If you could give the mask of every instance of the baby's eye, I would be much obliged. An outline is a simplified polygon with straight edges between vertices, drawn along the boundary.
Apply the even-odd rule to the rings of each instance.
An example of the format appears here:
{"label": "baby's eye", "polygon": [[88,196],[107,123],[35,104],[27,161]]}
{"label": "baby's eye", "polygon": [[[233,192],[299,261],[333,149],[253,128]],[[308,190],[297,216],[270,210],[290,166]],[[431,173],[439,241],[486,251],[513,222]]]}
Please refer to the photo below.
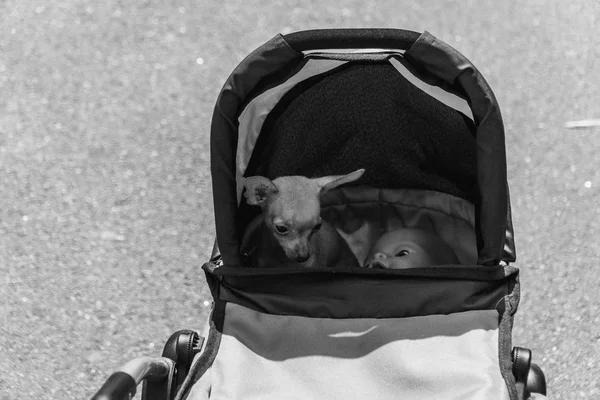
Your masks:
{"label": "baby's eye", "polygon": [[400,257],[408,255],[410,253],[406,250],[402,250],[395,254],[396,257]]}
{"label": "baby's eye", "polygon": [[278,234],[284,235],[288,233],[289,233],[289,229],[284,225],[277,225],[276,224],[275,229]]}
{"label": "baby's eye", "polygon": [[315,232],[321,229],[322,225],[323,224],[319,223],[318,224],[314,226],[313,231],[314,232]]}

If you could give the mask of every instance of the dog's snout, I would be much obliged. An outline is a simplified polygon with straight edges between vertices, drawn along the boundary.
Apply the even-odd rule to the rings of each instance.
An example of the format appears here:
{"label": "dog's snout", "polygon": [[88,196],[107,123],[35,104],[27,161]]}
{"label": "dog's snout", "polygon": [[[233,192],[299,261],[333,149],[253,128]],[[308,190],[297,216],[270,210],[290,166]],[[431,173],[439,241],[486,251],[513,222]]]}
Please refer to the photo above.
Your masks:
{"label": "dog's snout", "polygon": [[306,254],[298,254],[296,257],[296,261],[301,263],[304,262],[305,262],[309,259],[310,255],[309,253],[304,253]]}
{"label": "dog's snout", "polygon": [[299,263],[303,263],[309,260],[311,256],[311,247],[309,243],[301,238],[292,238],[292,240],[279,241],[282,246],[288,259],[295,262]]}

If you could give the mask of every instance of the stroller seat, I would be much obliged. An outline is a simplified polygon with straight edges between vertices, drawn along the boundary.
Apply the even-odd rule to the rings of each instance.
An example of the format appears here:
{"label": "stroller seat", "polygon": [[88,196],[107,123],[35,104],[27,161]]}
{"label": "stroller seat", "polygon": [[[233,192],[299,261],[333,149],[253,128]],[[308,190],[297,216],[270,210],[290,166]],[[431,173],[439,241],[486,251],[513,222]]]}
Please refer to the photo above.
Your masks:
{"label": "stroller seat", "polygon": [[325,319],[295,316],[283,316],[261,313],[233,303],[226,311],[228,317],[223,329],[219,351],[209,372],[195,384],[188,399],[224,398],[265,399],[363,399],[368,398],[387,399],[410,398],[414,399],[467,398],[508,398],[507,390],[497,365],[497,314],[495,310],[469,312],[422,317],[392,318]]}

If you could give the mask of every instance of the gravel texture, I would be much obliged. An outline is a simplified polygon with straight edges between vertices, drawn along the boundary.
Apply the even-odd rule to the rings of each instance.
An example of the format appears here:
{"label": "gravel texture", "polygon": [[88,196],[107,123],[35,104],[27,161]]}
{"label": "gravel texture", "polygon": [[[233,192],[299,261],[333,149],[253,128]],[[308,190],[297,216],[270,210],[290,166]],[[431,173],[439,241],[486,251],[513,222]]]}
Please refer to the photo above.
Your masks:
{"label": "gravel texture", "polygon": [[600,254],[600,208],[597,201],[600,188],[600,128],[565,129],[566,121],[600,117],[600,3],[589,0],[513,2],[480,1],[408,2],[389,1],[293,2],[247,2],[115,0],[100,2],[66,0],[50,2],[8,0],[0,3],[0,293],[0,400],[41,398],[72,399],[89,398],[116,367],[139,355],[158,355],[166,338],[177,329],[203,327],[209,297],[200,267],[211,251],[214,234],[209,168],[208,131],[214,102],[225,78],[243,57],[277,33],[324,27],[395,27],[430,32],[460,50],[477,65],[496,92],[506,124],[509,172],[519,265],[522,270],[522,303],[515,326],[515,344],[532,347],[535,359],[547,373],[550,399],[600,398],[600,275],[597,271]]}

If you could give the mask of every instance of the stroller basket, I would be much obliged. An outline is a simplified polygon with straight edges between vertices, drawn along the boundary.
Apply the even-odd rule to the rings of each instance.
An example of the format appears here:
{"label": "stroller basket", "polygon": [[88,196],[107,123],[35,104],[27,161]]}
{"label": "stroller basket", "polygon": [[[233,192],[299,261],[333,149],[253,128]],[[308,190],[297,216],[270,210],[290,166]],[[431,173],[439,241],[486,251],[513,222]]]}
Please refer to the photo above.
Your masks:
{"label": "stroller basket", "polygon": [[[211,127],[211,166],[217,239],[211,259],[203,267],[214,302],[203,336],[193,331],[179,331],[170,338],[160,359],[138,358],[109,380],[93,399],[128,398],[147,372],[143,399],[183,399],[304,398],[319,399],[376,398],[439,399],[443,398],[515,400],[546,392],[544,374],[532,361],[531,350],[512,346],[513,319],[519,305],[519,270],[511,265],[516,258],[507,181],[503,123],[495,96],[479,72],[465,57],[430,34],[391,29],[310,30],[275,37],[248,56],[231,74],[217,99]],[[318,177],[347,174],[360,168],[366,171],[355,183],[331,190],[320,197],[321,217],[335,228],[361,266],[369,264],[370,251],[383,234],[400,229],[419,229],[436,235],[453,249],[457,261],[452,264],[403,269],[293,267],[274,264],[258,269],[254,241],[263,218],[260,209],[244,201],[244,178],[257,175],[269,180],[286,176]]]}

